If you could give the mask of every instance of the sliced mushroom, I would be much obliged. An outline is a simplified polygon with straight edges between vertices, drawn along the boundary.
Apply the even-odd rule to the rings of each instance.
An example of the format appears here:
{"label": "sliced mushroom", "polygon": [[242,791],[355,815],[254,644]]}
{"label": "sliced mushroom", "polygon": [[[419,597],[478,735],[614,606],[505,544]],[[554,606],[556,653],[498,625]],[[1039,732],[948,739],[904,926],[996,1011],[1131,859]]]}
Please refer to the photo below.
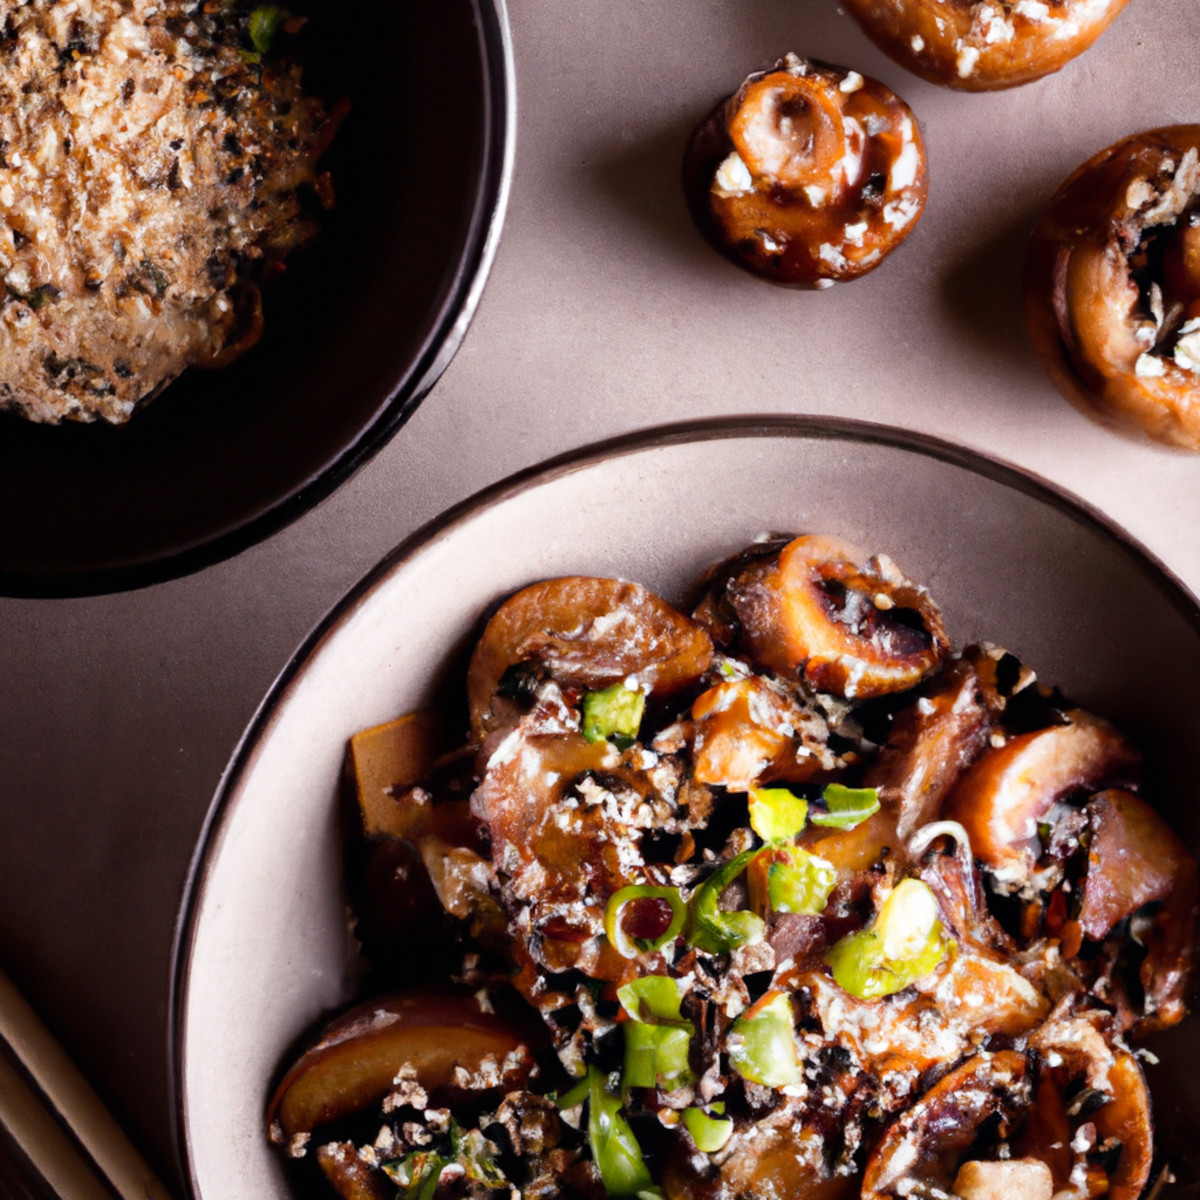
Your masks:
{"label": "sliced mushroom", "polygon": [[287,1140],[329,1122],[373,1107],[394,1091],[399,1103],[422,1107],[435,1093],[497,1095],[526,1083],[535,1064],[523,1035],[500,1015],[484,1009],[477,995],[447,986],[406,990],[357,1006],[331,1023],[285,1075],[270,1101],[267,1119],[275,1140]]}
{"label": "sliced mushroom", "polygon": [[1024,1056],[1013,1051],[1002,1051],[995,1054],[979,1053],[953,1069],[890,1126],[868,1161],[862,1187],[862,1200],[875,1200],[919,1194],[919,1189],[937,1187],[948,1193],[968,1152],[977,1152],[977,1140],[986,1124],[998,1123],[994,1135],[1000,1140],[1029,1104],[1030,1090]]}
{"label": "sliced mushroom", "polygon": [[811,718],[788,694],[759,676],[723,681],[700,695],[693,704],[693,776],[698,782],[744,792],[758,781],[784,779],[793,783],[803,782],[833,762],[820,738],[804,736]]}
{"label": "sliced mushroom", "polygon": [[1188,850],[1151,806],[1133,793],[1112,788],[1093,797],[1087,805],[1091,834],[1079,921],[1086,936],[1100,941],[1116,924],[1148,904],[1162,901],[1146,939],[1147,953],[1141,967],[1141,979],[1145,994],[1145,1015],[1136,1024],[1138,1033],[1174,1024],[1185,1015],[1184,997],[1194,954],[1197,900],[1197,864]]}
{"label": "sliced mushroom", "polygon": [[641,862],[640,839],[648,828],[668,828],[676,818],[675,805],[659,793],[645,771],[621,754],[607,742],[589,742],[579,733],[538,734],[536,721],[524,718],[493,753],[472,799],[472,810],[490,831],[493,865],[503,886],[501,893],[510,917],[521,927],[526,948],[543,967],[554,972],[573,968],[598,978],[620,979],[630,966],[603,938],[606,903],[621,887],[640,881],[634,872]]}
{"label": "sliced mushroom", "polygon": [[846,1049],[875,1078],[893,1077],[915,1087],[923,1073],[971,1053],[979,1039],[993,1033],[1013,1037],[1028,1033],[1043,1020],[1050,1006],[1046,998],[1011,965],[972,953],[958,953],[933,974],[901,992],[876,1000],[859,999],[839,988],[824,970],[804,968],[788,981],[796,988],[805,990],[824,1037]]}
{"label": "sliced mushroom", "polygon": [[613,579],[569,577],[533,584],[507,600],[488,623],[474,651],[468,671],[468,694],[472,735],[477,742],[499,722],[493,707],[504,673],[517,664],[531,663],[565,686],[601,689],[635,676],[641,688],[652,693],[668,693],[699,679],[711,661],[712,645],[707,632],[641,585]]}
{"label": "sliced mushroom", "polygon": [[765,1120],[739,1128],[715,1157],[696,1152],[682,1133],[675,1138],[663,1168],[661,1184],[668,1200],[721,1200],[725,1197],[738,1197],[744,1200],[770,1200],[785,1197],[789,1200],[850,1200],[858,1195],[857,1178],[833,1172],[827,1159],[825,1138],[818,1132],[803,1125],[802,1115],[786,1105]]}
{"label": "sliced mushroom", "polygon": [[961,823],[968,833],[976,857],[989,868],[997,884],[1016,891],[1028,883],[1041,851],[1037,826],[1058,800],[1075,792],[1091,792],[1102,786],[1135,782],[1141,759],[1135,747],[1107,722],[1078,709],[1067,713],[1068,723],[1010,737],[1003,745],[985,750],[946,799],[945,816]]}
{"label": "sliced mushroom", "polygon": [[1118,922],[1147,904],[1165,899],[1175,887],[1177,877],[1188,871],[1195,872],[1195,864],[1189,852],[1152,807],[1133,792],[1113,788],[1095,795],[1087,804],[1091,835],[1088,847],[1088,870],[1083,882],[1083,899],[1078,918],[1086,936],[1100,941]]}
{"label": "sliced mushroom", "polygon": [[342,1200],[394,1200],[396,1193],[395,1185],[376,1167],[360,1158],[356,1146],[351,1142],[332,1142],[317,1147],[316,1159],[324,1175]]}
{"label": "sliced mushroom", "polygon": [[[1030,1040],[1030,1048],[1038,1052],[1037,1099],[1028,1125],[1016,1143],[1022,1152],[1053,1151],[1047,1157],[1059,1188],[1086,1181],[1085,1195],[1105,1194],[1111,1200],[1137,1200],[1149,1177],[1154,1147],[1149,1092],[1138,1060],[1107,1030],[1109,1018],[1101,1012],[1071,1013],[1065,1004],[1062,1012],[1050,1019]],[[1115,1151],[1116,1164],[1105,1165]]]}
{"label": "sliced mushroom", "polygon": [[728,599],[727,591],[729,584],[755,564],[767,559],[774,559],[793,538],[789,535],[771,535],[753,543],[736,554],[715,564],[701,576],[692,589],[693,600],[691,606],[693,619],[708,631],[715,644],[723,649],[731,649],[739,640],[740,626],[736,612]]}
{"label": "sliced mushroom", "polygon": [[896,806],[899,837],[907,840],[916,830],[938,818],[943,801],[965,771],[987,745],[988,736],[1005,704],[995,685],[995,661],[985,654],[959,659],[926,686],[919,699],[897,715],[887,745],[866,775],[865,784],[880,789],[883,801]]}
{"label": "sliced mushroom", "polygon": [[870,556],[856,547],[830,537],[808,536],[793,540],[774,561],[755,566],[729,585],[728,594],[751,652],[758,661],[782,675],[802,677],[820,689],[850,698],[862,699],[911,688],[938,666],[949,645],[939,611],[925,589],[905,578],[886,556]]}

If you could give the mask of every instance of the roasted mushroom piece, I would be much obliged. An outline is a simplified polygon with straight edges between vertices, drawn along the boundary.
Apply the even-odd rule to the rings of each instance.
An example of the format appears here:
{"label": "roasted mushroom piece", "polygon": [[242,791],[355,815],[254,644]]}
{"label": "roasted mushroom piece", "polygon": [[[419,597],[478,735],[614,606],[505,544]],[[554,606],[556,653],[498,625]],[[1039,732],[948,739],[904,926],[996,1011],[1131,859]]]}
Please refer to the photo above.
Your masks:
{"label": "roasted mushroom piece", "polygon": [[995,90],[1031,82],[1055,71],[1088,48],[1117,16],[1127,0],[985,0],[969,4],[958,0],[847,0],[847,7],[873,41],[899,64],[932,82],[970,91]]}
{"label": "roasted mushroom piece", "polygon": [[926,590],[905,577],[888,557],[865,552],[839,539],[813,535],[796,538],[776,556],[752,567],[727,584],[726,594],[740,621],[742,641],[753,659],[784,676],[802,678],[817,688],[854,700],[905,690],[917,684],[940,664],[949,644],[939,611]]}
{"label": "roasted mushroom piece", "polygon": [[898,836],[905,841],[920,828],[937,819],[945,799],[965,771],[987,746],[989,735],[1005,705],[995,682],[996,660],[990,655],[978,651],[964,655],[926,685],[918,701],[902,710],[896,717],[886,746],[865,777],[865,784],[878,788],[885,803],[896,807]]}
{"label": "roasted mushroom piece", "polygon": [[980,1158],[979,1136],[988,1128],[995,1143],[1003,1141],[1029,1103],[1030,1089],[1024,1055],[1011,1051],[976,1054],[949,1072],[890,1126],[868,1161],[862,1185],[862,1200],[884,1200],[941,1189],[942,1193],[956,1193],[955,1181],[969,1153]]}
{"label": "roasted mushroom piece", "polygon": [[529,685],[546,675],[561,685],[598,691],[629,681],[629,688],[655,694],[670,693],[700,678],[712,658],[712,642],[703,630],[643,586],[615,579],[568,577],[530,585],[507,600],[488,623],[474,651],[468,671],[467,688],[473,739],[479,743],[488,732],[513,721],[511,705],[506,713],[502,687],[516,668],[525,667],[525,676],[506,691]]}
{"label": "roasted mushroom piece", "polygon": [[1108,722],[1077,709],[1067,712],[1066,723],[1008,737],[999,745],[990,747],[971,766],[948,797],[945,808],[947,818],[960,822],[968,833],[976,857],[988,867],[994,885],[1014,892],[1028,886],[1041,851],[1038,827],[1057,802],[1073,793],[1086,795],[1104,786],[1136,782],[1141,760],[1136,748]]}
{"label": "roasted mushroom piece", "polygon": [[1126,138],[1093,157],[1069,177],[1050,202],[1034,230],[1027,252],[1025,283],[1026,316],[1033,346],[1055,386],[1083,412],[1123,431],[1192,450],[1200,449],[1200,124],[1160,128]]}
{"label": "roasted mushroom piece", "polygon": [[1116,1037],[1105,1014],[1096,1011],[1073,1014],[1067,1001],[1029,1041],[1037,1055],[1035,1098],[1027,1122],[1015,1141],[1016,1150],[1040,1157],[1052,1170],[1056,1192],[1073,1185],[1084,1196],[1104,1195],[1113,1200],[1136,1200],[1148,1180],[1152,1159],[1152,1125],[1149,1092],[1137,1059]]}
{"label": "roasted mushroom piece", "polygon": [[848,69],[788,55],[771,70],[750,75],[732,96],[718,104],[693,135],[685,158],[684,185],[692,217],[708,241],[729,259],[753,273],[779,284],[822,287],[858,277],[873,269],[913,231],[924,208],[927,186],[924,150],[917,122],[908,106],[884,84]]}
{"label": "roasted mushroom piece", "polygon": [[1082,903],[1078,917],[1084,935],[1095,940],[1103,940],[1118,923],[1150,905],[1155,906],[1143,936],[1147,953],[1138,970],[1143,998],[1140,1012],[1128,1015],[1139,1034],[1174,1024],[1185,1015],[1184,992],[1194,955],[1197,911],[1197,865],[1189,851],[1145,800],[1130,792],[1112,788],[1093,797],[1086,806],[1089,820],[1088,868],[1082,883]]}
{"label": "roasted mushroom piece", "polygon": [[588,742],[581,734],[565,732],[553,737],[528,732],[523,722],[492,757],[472,798],[473,810],[491,832],[492,864],[499,880],[504,904],[520,933],[522,955],[529,952],[544,970],[560,971],[572,968],[597,978],[618,979],[626,973],[628,966],[603,937],[608,900],[633,881],[628,865],[641,860],[638,845],[644,829],[670,821],[671,806],[658,802],[639,768],[623,760],[611,744]]}
{"label": "roasted mushroom piece", "polygon": [[297,1059],[276,1088],[268,1109],[268,1121],[274,1140],[303,1147],[305,1136],[318,1127],[376,1105],[392,1092],[402,1093],[396,1102],[424,1107],[430,1097],[472,1093],[497,1095],[527,1082],[536,1065],[525,1037],[477,994],[447,986],[411,989],[357,1005],[327,1026],[316,1042]]}

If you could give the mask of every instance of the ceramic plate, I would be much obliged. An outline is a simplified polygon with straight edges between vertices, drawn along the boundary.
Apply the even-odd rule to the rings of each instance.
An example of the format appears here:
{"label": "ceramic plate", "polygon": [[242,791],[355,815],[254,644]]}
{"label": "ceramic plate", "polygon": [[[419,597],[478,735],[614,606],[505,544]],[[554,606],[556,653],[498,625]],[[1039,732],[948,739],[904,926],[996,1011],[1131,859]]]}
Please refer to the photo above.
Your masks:
{"label": "ceramic plate", "polygon": [[[488,606],[530,581],[566,573],[613,574],[639,580],[672,599],[703,569],[765,531],[822,531],[889,553],[910,576],[929,585],[957,647],[980,638],[1002,643],[1083,705],[1112,718],[1143,744],[1155,793],[1194,850],[1200,848],[1200,811],[1193,801],[1196,712],[1200,712],[1200,619],[1193,597],[1125,536],[1057,491],[994,461],[925,439],[874,426],[781,418],[674,428],[602,447],[508,482],[459,507],[407,542],[355,588],[300,649],[262,706],[226,772],[194,868],[177,945],[173,1053],[185,1171],[195,1200],[280,1200],[289,1194],[281,1163],[264,1136],[263,1113],[269,1091],[294,1040],[348,998],[350,954],[340,880],[334,799],[346,741],[352,733],[422,705],[439,677],[456,666]],[[1200,1093],[1189,1084],[1200,1043],[1200,1020],[1154,1042],[1162,1062],[1147,1068],[1157,1107],[1160,1147],[1182,1180],[1195,1179]]]}
{"label": "ceramic plate", "polygon": [[34,426],[13,416],[0,416],[0,508],[6,528],[0,543],[0,593],[15,595],[84,594],[142,585],[209,565],[282,527],[327,494],[379,449],[414,410],[456,351],[477,303],[495,248],[508,192],[513,134],[511,55],[503,0],[440,0],[435,4],[395,4],[382,0],[309,0],[305,83],[316,95],[349,98],[350,111],[325,159],[338,196],[317,240],[289,260],[287,274],[266,292],[264,340],[235,364],[221,371],[189,370],[126,426]]}

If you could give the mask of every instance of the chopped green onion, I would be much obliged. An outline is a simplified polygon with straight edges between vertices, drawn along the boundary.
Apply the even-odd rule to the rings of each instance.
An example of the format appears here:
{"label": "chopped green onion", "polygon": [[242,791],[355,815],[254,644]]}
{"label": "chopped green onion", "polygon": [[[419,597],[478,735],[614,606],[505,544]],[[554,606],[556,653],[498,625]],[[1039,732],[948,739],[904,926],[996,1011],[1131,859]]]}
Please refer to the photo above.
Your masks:
{"label": "chopped green onion", "polygon": [[677,981],[668,976],[652,975],[636,979],[618,989],[618,998],[631,1020],[624,1023],[625,1053],[622,1081],[624,1087],[656,1087],[661,1083],[670,1089],[680,1086],[691,1078],[689,1055],[694,1026],[680,1014],[682,995]]}
{"label": "chopped green onion", "polygon": [[448,1155],[433,1149],[423,1149],[412,1152],[400,1160],[383,1163],[382,1170],[393,1182],[404,1188],[404,1200],[434,1200],[443,1170],[450,1165],[459,1165],[467,1179],[481,1184],[489,1190],[511,1189],[511,1183],[494,1161],[496,1148],[479,1129],[465,1130],[451,1118],[449,1133],[450,1151]]}
{"label": "chopped green onion", "polygon": [[744,870],[759,851],[752,849],[743,852],[725,864],[697,889],[692,898],[687,939],[692,946],[711,954],[723,954],[743,945],[751,945],[762,941],[765,934],[765,923],[757,914],[747,911],[726,912],[719,909],[719,900],[724,891]]}
{"label": "chopped green onion", "polygon": [[556,1099],[557,1107],[561,1110],[566,1110],[574,1107],[582,1103],[588,1098],[590,1081],[586,1074],[564,1093]]}
{"label": "chopped green onion", "polygon": [[582,734],[588,742],[610,741],[623,751],[636,741],[645,708],[645,692],[618,684],[602,690],[585,692],[582,703]]}
{"label": "chopped green onion", "polygon": [[849,788],[839,784],[829,784],[823,789],[822,797],[828,812],[814,812],[809,816],[813,824],[845,830],[854,829],[880,809],[879,795],[876,788]]}
{"label": "chopped green onion", "polygon": [[916,879],[905,879],[892,891],[869,926],[838,941],[827,954],[825,961],[832,968],[834,979],[842,989],[859,998],[875,999],[900,991],[931,972],[943,959],[949,945],[938,915],[937,901],[928,885]]}
{"label": "chopped green onion", "polygon": [[650,975],[637,978],[617,989],[618,998],[628,1015],[635,1020],[682,1021],[681,1010],[682,995],[678,981],[667,975]]}
{"label": "chopped green onion", "polygon": [[808,801],[783,788],[757,789],[752,787],[749,794],[749,815],[752,829],[766,842],[790,841],[804,829],[808,813]]}
{"label": "chopped green onion", "polygon": [[404,1187],[403,1200],[434,1200],[442,1172],[453,1160],[433,1151],[419,1150],[408,1155],[398,1163],[385,1163],[383,1169],[392,1181]]}
{"label": "chopped green onion", "polygon": [[608,1091],[602,1074],[594,1065],[588,1072],[589,1091],[588,1102],[588,1137],[593,1159],[600,1172],[603,1185],[611,1197],[637,1196],[654,1188],[653,1182],[632,1129],[621,1111],[620,1099]]}
{"label": "chopped green onion", "polygon": [[673,1025],[648,1024],[633,1020],[623,1024],[625,1045],[622,1085],[626,1088],[653,1088],[662,1085],[669,1091],[681,1086],[692,1078],[689,1061],[691,1040],[690,1023],[687,1028]]}
{"label": "chopped green onion", "polygon": [[780,846],[767,848],[759,853],[768,860],[766,872],[769,904],[774,912],[818,915],[824,911],[829,897],[837,882],[837,869],[826,860],[800,847]]}
{"label": "chopped green onion", "polygon": [[[687,907],[678,888],[643,885],[630,885],[619,890],[608,901],[605,916],[605,933],[610,943],[623,957],[631,959],[642,953],[652,953],[674,941],[679,935],[687,918]],[[662,901],[670,906],[671,916],[668,926],[661,935],[648,939],[630,938],[623,927],[626,907],[641,900]]]}
{"label": "chopped green onion", "polygon": [[261,54],[269,53],[273,41],[288,14],[282,7],[275,5],[257,7],[250,13],[248,21],[248,30],[251,41],[256,51]]}
{"label": "chopped green onion", "polygon": [[733,1132],[733,1120],[711,1117],[699,1108],[687,1108],[683,1114],[683,1122],[698,1150],[707,1153],[715,1153],[725,1146]]}
{"label": "chopped green onion", "polygon": [[773,992],[768,994],[733,1024],[727,1046],[730,1062],[743,1078],[768,1087],[777,1088],[801,1084],[803,1079],[794,1036],[794,1021],[790,999],[785,992]]}

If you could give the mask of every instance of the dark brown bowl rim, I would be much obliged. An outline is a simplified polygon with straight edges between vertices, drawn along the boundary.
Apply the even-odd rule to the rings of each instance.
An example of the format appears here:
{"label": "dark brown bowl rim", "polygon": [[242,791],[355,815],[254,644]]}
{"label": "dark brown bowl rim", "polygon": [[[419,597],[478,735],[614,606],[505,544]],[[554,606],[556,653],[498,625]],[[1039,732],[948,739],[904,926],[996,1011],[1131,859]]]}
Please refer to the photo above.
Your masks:
{"label": "dark brown bowl rim", "polygon": [[0,568],[0,596],[19,598],[62,598],[91,596],[133,590],[189,575],[233,556],[280,531],[330,495],[380,451],[420,405],[455,356],[477,308],[497,249],[513,173],[515,137],[515,92],[512,49],[505,0],[468,0],[476,23],[484,74],[480,161],[474,189],[473,205],[460,257],[447,274],[449,284],[416,356],[397,375],[393,390],[355,437],[306,479],[278,497],[254,508],[241,522],[186,545],[148,557],[79,570],[15,570]]}

